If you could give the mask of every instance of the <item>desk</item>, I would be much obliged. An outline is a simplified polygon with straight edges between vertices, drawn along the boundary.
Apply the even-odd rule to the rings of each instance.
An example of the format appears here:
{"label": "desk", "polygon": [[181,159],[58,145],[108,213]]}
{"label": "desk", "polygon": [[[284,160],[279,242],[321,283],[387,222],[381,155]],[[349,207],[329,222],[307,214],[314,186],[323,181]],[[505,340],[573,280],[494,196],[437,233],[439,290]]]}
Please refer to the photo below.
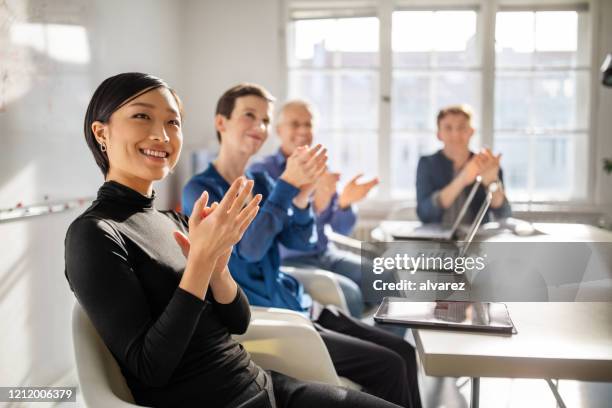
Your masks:
{"label": "desk", "polygon": [[[605,230],[594,226],[581,224],[547,223],[533,223],[534,228],[543,234],[519,237],[506,230],[496,234],[478,234],[474,237],[476,241],[493,242],[612,242],[612,231]],[[400,224],[405,228],[409,229],[418,227],[422,224],[417,221],[382,221],[379,227],[372,230],[371,236],[374,241],[393,241],[393,237],[388,232],[388,226]]]}
{"label": "desk", "polygon": [[484,334],[429,330],[413,330],[419,356],[426,373],[433,376],[472,376],[472,407],[478,407],[479,378],[484,377],[565,379],[612,382],[612,303],[584,303],[507,303],[510,314],[518,330],[518,334],[508,337]]}
{"label": "desk", "polygon": [[[495,335],[419,329],[413,331],[420,359],[427,374],[434,376],[472,376],[472,408],[478,407],[479,381],[480,377],[567,379],[587,381],[601,381],[612,382],[612,303],[596,303],[577,302],[573,303],[507,303],[510,315],[519,333],[509,337]],[[519,237],[506,232],[476,240],[504,242],[612,242],[612,233],[592,226],[576,224],[534,224],[535,228],[545,234],[525,237]],[[383,224],[372,233],[374,239],[387,240]],[[560,405],[565,406],[551,381],[547,380]]]}

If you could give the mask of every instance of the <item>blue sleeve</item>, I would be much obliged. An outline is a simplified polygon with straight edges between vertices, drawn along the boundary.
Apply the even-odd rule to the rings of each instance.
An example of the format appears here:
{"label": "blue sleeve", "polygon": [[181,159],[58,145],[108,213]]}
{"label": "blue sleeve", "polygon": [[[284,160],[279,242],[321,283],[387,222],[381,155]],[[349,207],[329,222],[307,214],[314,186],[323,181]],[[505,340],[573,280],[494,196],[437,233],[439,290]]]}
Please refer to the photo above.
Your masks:
{"label": "blue sleeve", "polygon": [[271,191],[261,208],[258,214],[246,231],[242,239],[234,248],[235,254],[248,262],[257,262],[263,258],[275,242],[277,235],[282,243],[291,247],[300,246],[300,248],[311,249],[312,247],[307,244],[310,240],[316,241],[316,234],[314,230],[314,223],[310,208],[302,210],[295,208],[292,204],[292,200],[299,193],[298,189],[282,180],[272,183],[269,177],[267,183]]}
{"label": "blue sleeve", "polygon": [[279,235],[279,241],[287,248],[296,250],[307,251],[314,250],[318,238],[315,226],[313,213],[311,204],[307,207],[303,209],[292,206],[292,216],[288,218],[288,222]]}
{"label": "blue sleeve", "polygon": [[441,222],[444,210],[439,205],[437,201],[437,191],[433,182],[434,173],[426,157],[421,157],[418,164],[416,179],[417,205],[417,215],[422,222],[427,223]]}
{"label": "blue sleeve", "polygon": [[343,209],[338,206],[338,194],[336,193],[333,197],[330,203],[331,211],[331,218],[329,223],[334,231],[341,234],[345,235],[349,235],[352,231],[355,225],[356,221],[356,215],[352,205],[347,208]]}
{"label": "blue sleeve", "polygon": [[[192,212],[195,201],[200,197],[204,190],[205,186],[192,179],[183,189],[182,196],[182,211],[184,215],[190,216]],[[209,203],[213,202],[209,198]]]}
{"label": "blue sleeve", "polygon": [[[496,219],[500,219],[507,218],[512,216],[512,212],[511,207],[507,198],[506,196],[504,199],[504,203],[498,208],[491,208],[490,210],[494,215]],[[503,185],[503,172],[501,168],[500,167],[499,174],[499,178]]]}
{"label": "blue sleeve", "polygon": [[261,161],[260,161],[252,163],[249,167],[249,171],[252,173],[259,173],[263,172],[268,173],[268,170],[265,164],[265,162]]}

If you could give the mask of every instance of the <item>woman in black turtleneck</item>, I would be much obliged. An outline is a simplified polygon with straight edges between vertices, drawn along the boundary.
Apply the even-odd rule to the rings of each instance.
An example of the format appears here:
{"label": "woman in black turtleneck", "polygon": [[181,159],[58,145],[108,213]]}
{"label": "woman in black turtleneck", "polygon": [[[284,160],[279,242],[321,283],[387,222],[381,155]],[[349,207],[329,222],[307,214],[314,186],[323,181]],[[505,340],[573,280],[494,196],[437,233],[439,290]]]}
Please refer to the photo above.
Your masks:
{"label": "woman in black turtleneck", "polygon": [[66,276],[74,293],[120,366],[137,403],[157,407],[308,407],[316,404],[320,407],[392,407],[396,406],[363,393],[338,387],[302,382],[278,373],[267,373],[254,364],[245,350],[230,337],[231,333],[244,333],[249,324],[250,312],[246,298],[229,273],[227,263],[232,248],[257,213],[260,196],[250,197],[252,182],[239,178],[220,202],[207,207],[206,192],[196,203],[190,220],[174,211],[159,211],[154,208],[153,182],[164,178],[177,163],[182,145],[182,108],[178,95],[160,79],[141,73],[126,73],[109,78],[100,85],[90,101],[85,120],[85,138],[106,179],[94,203],[70,225],[65,242]]}

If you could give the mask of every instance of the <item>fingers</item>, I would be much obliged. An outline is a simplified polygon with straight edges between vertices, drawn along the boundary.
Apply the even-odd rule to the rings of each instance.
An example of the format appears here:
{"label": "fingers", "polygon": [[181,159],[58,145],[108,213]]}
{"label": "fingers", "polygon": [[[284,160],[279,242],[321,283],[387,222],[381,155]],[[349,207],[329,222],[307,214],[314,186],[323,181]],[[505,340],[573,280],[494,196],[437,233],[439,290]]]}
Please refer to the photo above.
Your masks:
{"label": "fingers", "polygon": [[253,200],[248,206],[244,208],[240,215],[238,226],[238,232],[241,238],[244,233],[248,227],[257,215],[260,208],[258,204],[261,199],[261,195],[258,195],[257,201]]}
{"label": "fingers", "polygon": [[228,190],[219,204],[219,210],[224,214],[228,212],[232,205],[234,203],[239,192],[244,183],[245,177],[241,176],[234,181]]}
{"label": "fingers", "polygon": [[230,218],[233,218],[237,216],[239,212],[242,208],[245,201],[251,192],[253,188],[254,184],[254,180],[248,180],[234,201],[229,211]]}
{"label": "fingers", "polygon": [[241,209],[240,214],[236,217],[236,221],[237,223],[241,223],[246,216],[247,213],[253,208],[258,206],[262,199],[262,194],[258,194],[254,197],[253,197],[245,207]]}
{"label": "fingers", "polygon": [[207,206],[209,196],[207,191],[204,191],[200,197],[196,201],[192,210],[189,222],[191,227],[191,225],[197,225],[201,219],[201,215],[203,208]]}
{"label": "fingers", "polygon": [[366,183],[365,184],[365,185],[368,189],[369,190],[373,188],[375,186],[379,184],[379,179],[377,178],[375,178],[370,181]]}
{"label": "fingers", "polygon": [[183,253],[184,256],[187,257],[189,253],[190,247],[190,242],[187,236],[180,231],[175,231],[173,234],[175,240],[181,249]]}
{"label": "fingers", "polygon": [[357,180],[362,177],[363,177],[363,173],[359,173],[352,178],[351,178],[347,184],[356,184]]}

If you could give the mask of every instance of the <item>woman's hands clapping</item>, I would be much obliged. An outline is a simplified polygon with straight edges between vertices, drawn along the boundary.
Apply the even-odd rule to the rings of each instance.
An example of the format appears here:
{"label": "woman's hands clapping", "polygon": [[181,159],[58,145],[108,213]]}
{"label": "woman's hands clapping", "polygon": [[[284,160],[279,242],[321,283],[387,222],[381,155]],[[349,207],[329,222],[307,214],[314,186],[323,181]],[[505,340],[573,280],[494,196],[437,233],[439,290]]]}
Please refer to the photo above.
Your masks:
{"label": "woman's hands clapping", "polygon": [[253,187],[253,180],[248,181],[243,177],[239,177],[232,184],[220,203],[213,203],[209,208],[208,203],[208,192],[205,191],[195,203],[189,222],[189,237],[176,230],[174,237],[188,260],[186,269],[180,286],[192,293],[198,295],[206,292],[209,282],[225,270],[233,245],[240,241],[244,233],[258,212],[261,195],[257,195],[247,201]]}

